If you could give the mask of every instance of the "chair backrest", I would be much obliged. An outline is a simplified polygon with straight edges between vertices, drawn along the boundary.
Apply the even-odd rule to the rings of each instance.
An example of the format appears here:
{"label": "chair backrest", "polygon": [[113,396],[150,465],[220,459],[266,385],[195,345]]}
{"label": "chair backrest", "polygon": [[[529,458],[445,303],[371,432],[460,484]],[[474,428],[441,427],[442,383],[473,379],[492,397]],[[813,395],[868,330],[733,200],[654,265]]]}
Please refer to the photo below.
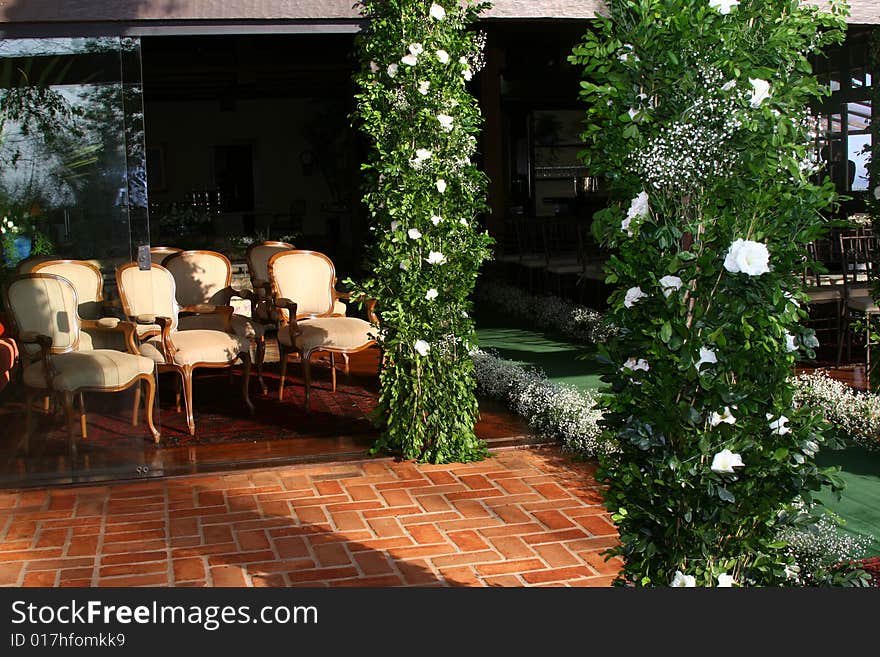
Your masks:
{"label": "chair backrest", "polygon": [[331,260],[325,255],[319,252],[304,250],[293,250],[276,253],[269,261],[268,271],[269,280],[272,286],[272,294],[276,297],[289,299],[297,303],[297,318],[303,317],[328,315],[333,312],[334,304],[335,268]]}
{"label": "chair backrest", "polygon": [[172,318],[172,329],[177,329],[179,305],[176,299],[176,288],[175,279],[169,271],[160,265],[152,264],[150,270],[141,270],[136,262],[119,265],[116,272],[117,285],[124,314],[128,317],[135,319],[141,315],[151,315]]}
{"label": "chair backrest", "polygon": [[860,236],[845,236],[840,238],[842,258],[842,267],[843,279],[845,288],[856,286],[863,287],[877,278],[879,272],[880,263],[878,263],[878,238],[868,235]]}
{"label": "chair backrest", "polygon": [[246,252],[246,260],[250,277],[252,282],[259,281],[266,282],[269,280],[268,265],[270,258],[277,253],[296,249],[293,244],[277,241],[263,241],[265,242],[255,243],[249,246]]}
{"label": "chair backrest", "polygon": [[225,305],[232,277],[232,267],[228,258],[221,253],[204,250],[179,251],[166,257],[162,264],[171,273],[175,280],[177,301],[182,306],[201,304],[210,304]]}
{"label": "chair backrest", "polygon": [[22,274],[31,273],[37,265],[44,262],[57,259],[57,256],[49,255],[32,255],[18,262],[15,269],[15,274]]}
{"label": "chair backrest", "polygon": [[[78,301],[75,288],[71,282],[59,275],[48,273],[31,273],[13,276],[5,288],[5,301],[19,334],[31,332],[48,336],[52,339],[51,353],[63,353],[80,350],[80,319],[77,311]],[[22,344],[22,351],[31,356],[39,352],[39,346],[31,344]],[[84,349],[90,345],[83,344]]]}
{"label": "chair backrest", "polygon": [[179,248],[166,246],[155,246],[150,248],[151,263],[156,264],[162,264],[163,260],[172,254],[183,251]]}
{"label": "chair backrest", "polygon": [[32,273],[49,273],[58,275],[70,281],[75,289],[79,303],[78,311],[81,318],[86,319],[99,319],[102,315],[103,289],[103,276],[99,268],[93,262],[77,260],[50,260],[34,265]]}

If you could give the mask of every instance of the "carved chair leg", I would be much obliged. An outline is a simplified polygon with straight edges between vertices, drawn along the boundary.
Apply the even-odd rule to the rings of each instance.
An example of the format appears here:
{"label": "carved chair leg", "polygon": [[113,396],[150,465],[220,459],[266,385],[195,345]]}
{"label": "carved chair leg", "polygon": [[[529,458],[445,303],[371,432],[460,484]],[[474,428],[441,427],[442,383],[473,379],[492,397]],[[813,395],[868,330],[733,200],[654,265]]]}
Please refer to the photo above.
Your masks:
{"label": "carved chair leg", "polygon": [[249,395],[249,385],[251,365],[251,358],[249,352],[243,352],[238,355],[243,364],[242,379],[242,391],[243,397],[250,414],[254,416],[255,409]]}
{"label": "carved chair leg", "polygon": [[[160,433],[154,424],[153,411],[155,395],[155,378],[151,376],[143,380],[146,391],[144,403],[145,403],[145,413],[148,427],[153,437],[155,445],[160,442]],[[139,381],[137,388],[139,392],[141,385]]]}
{"label": "carved chair leg", "polygon": [[141,386],[139,382],[135,387],[134,392],[134,398],[132,412],[132,427],[137,426],[139,422],[139,413],[141,398]]}
{"label": "carved chair leg", "polygon": [[289,355],[289,351],[280,346],[279,345],[280,353],[280,376],[278,397],[279,401],[283,400],[283,394]]}
{"label": "carved chair leg", "polygon": [[184,401],[187,423],[190,435],[195,436],[195,430],[192,385],[193,370],[191,366],[185,365],[181,370],[181,376],[183,381],[184,391]]}
{"label": "carved chair leg", "polygon": [[179,414],[182,410],[181,402],[182,398],[182,387],[183,375],[181,371],[181,376],[179,379],[175,379],[175,411]]}
{"label": "carved chair leg", "polygon": [[336,391],[336,374],[335,357],[333,352],[330,353],[331,379],[331,389],[334,394]]}
{"label": "carved chair leg", "polygon": [[344,372],[346,376],[346,377],[350,376],[350,359],[348,354],[343,354],[344,363],[345,365]]}
{"label": "carved chair leg", "polygon": [[68,390],[63,393],[63,405],[65,414],[68,439],[69,451],[71,458],[74,458],[76,453],[76,446],[74,428],[75,423],[74,416],[74,394]]}
{"label": "carved chair leg", "polygon": [[43,397],[43,412],[48,414],[50,410],[50,406],[51,398],[48,394]]}
{"label": "carved chair leg", "polygon": [[84,439],[87,438],[87,421],[85,405],[84,400],[84,393],[80,392],[78,395],[80,408],[80,421],[82,438]]}
{"label": "carved chair leg", "polygon": [[308,415],[310,411],[310,398],[311,376],[310,365],[311,353],[301,355],[304,382],[305,398],[305,411]]}
{"label": "carved chair leg", "polygon": [[25,431],[23,441],[23,448],[25,452],[29,452],[29,440],[32,429],[33,408],[32,410],[34,399],[34,393],[32,389],[26,387],[25,392],[26,415],[25,418]]}
{"label": "carved chair leg", "polygon": [[258,381],[263,395],[268,394],[268,389],[263,378],[263,366],[266,350],[266,344],[265,337],[262,336],[257,339],[256,346],[256,368]]}

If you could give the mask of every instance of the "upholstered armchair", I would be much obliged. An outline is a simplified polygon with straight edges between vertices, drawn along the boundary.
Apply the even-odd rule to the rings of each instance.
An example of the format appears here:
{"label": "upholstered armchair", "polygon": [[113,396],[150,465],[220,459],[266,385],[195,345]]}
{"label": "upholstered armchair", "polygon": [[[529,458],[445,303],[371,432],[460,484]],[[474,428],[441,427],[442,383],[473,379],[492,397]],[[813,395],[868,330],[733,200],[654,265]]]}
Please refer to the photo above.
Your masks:
{"label": "upholstered armchair", "polygon": [[[180,330],[180,307],[177,301],[175,280],[170,271],[154,263],[149,270],[141,270],[136,262],[117,267],[116,276],[124,315],[143,325],[159,332],[140,344],[139,352],[154,361],[159,372],[175,372],[181,377],[188,429],[191,435],[195,435],[192,382],[194,370],[200,368],[230,368],[238,359],[243,363],[242,394],[249,411],[253,414],[254,408],[249,396],[249,383],[251,362],[249,341],[244,337],[223,330],[205,329]],[[230,307],[221,313],[229,318],[233,312]],[[202,308],[207,313],[210,308]]]}
{"label": "upholstered armchair", "polygon": [[151,359],[135,354],[109,349],[94,349],[86,328],[98,331],[117,331],[125,333],[125,344],[133,344],[134,327],[128,322],[105,323],[100,320],[82,320],[78,313],[78,301],[74,285],[65,278],[54,274],[41,272],[14,276],[5,288],[5,302],[14,322],[20,349],[30,358],[25,358],[23,375],[26,397],[26,420],[25,447],[30,433],[33,397],[36,392],[45,395],[57,393],[62,396],[71,452],[76,453],[74,433],[74,397],[79,399],[82,438],[87,438],[87,423],[83,392],[117,392],[136,386],[133,424],[137,424],[137,410],[140,400],[140,385],[146,389],[145,406],[147,424],[155,442],[159,441],[160,435],[153,422],[153,404],[155,393],[154,364]]}
{"label": "upholstered armchair", "polygon": [[[288,357],[293,353],[299,354],[302,362],[305,391],[305,408],[309,411],[311,382],[310,361],[312,354],[323,352],[330,353],[332,391],[336,391],[335,354],[347,355],[375,346],[376,342],[371,335],[371,323],[358,318],[338,315],[334,312],[338,299],[350,297],[335,290],[336,277],[334,264],[326,255],[314,251],[290,250],[277,253],[269,259],[268,272],[274,304],[278,311],[278,340],[281,364],[279,399],[282,399]],[[377,323],[372,302],[368,302],[367,307],[371,322]]]}
{"label": "upholstered armchair", "polygon": [[[118,309],[111,308],[103,297],[103,276],[97,265],[90,261],[58,259],[39,262],[32,269],[33,273],[48,273],[58,275],[70,281],[76,292],[78,303],[78,312],[81,319],[88,320],[102,320],[99,324],[105,327],[114,325],[119,320],[112,317]],[[138,353],[133,340],[130,344],[123,344],[122,339],[127,334],[120,332],[96,331],[89,328],[83,328],[91,337],[94,348],[106,348]]]}
{"label": "upholstered armchair", "polygon": [[151,263],[161,265],[165,258],[171,255],[182,251],[180,248],[167,246],[152,246],[150,250]]}
{"label": "upholstered armchair", "polygon": [[255,361],[259,384],[265,394],[266,388],[261,375],[265,353],[264,327],[252,318],[231,312],[230,300],[234,296],[251,301],[252,314],[256,299],[251,290],[238,290],[231,287],[232,265],[226,256],[218,252],[202,250],[176,252],[166,257],[162,264],[173,275],[176,286],[176,298],[180,305],[179,330],[206,329],[230,331],[246,339],[255,346]]}

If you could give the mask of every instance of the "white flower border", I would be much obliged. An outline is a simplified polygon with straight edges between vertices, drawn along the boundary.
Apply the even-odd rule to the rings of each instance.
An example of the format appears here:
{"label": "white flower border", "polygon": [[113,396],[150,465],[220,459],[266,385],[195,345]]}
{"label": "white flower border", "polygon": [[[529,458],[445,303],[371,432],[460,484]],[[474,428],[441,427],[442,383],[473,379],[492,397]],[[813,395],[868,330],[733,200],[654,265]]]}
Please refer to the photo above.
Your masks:
{"label": "white flower border", "polygon": [[592,392],[580,390],[572,386],[553,383],[538,369],[499,357],[480,349],[472,351],[478,392],[486,397],[505,402],[511,410],[528,421],[530,427],[540,436],[560,441],[565,449],[587,457],[614,451],[613,443],[606,439],[598,423],[602,416],[601,412],[596,406],[596,398]]}
{"label": "white flower border", "polygon": [[497,306],[512,315],[535,322],[539,326],[555,329],[568,336],[589,344],[601,343],[614,333],[615,328],[606,324],[602,314],[595,310],[552,295],[540,296],[531,294],[515,286],[499,282],[492,281],[479,283],[475,295],[476,300]]}
{"label": "white flower border", "polygon": [[[529,421],[530,425],[544,435],[558,438],[567,447],[588,457],[612,448],[610,442],[602,439],[598,424],[601,414],[593,409],[595,395],[552,383],[538,370],[479,351],[474,354],[479,390],[491,398],[506,401],[511,409]],[[480,283],[475,296],[478,301],[498,306],[510,314],[532,321],[540,328],[556,329],[567,336],[595,345],[614,332],[599,312],[555,296],[539,296],[530,294],[515,286],[498,282]],[[832,379],[823,371],[793,377],[796,405],[813,405],[822,410],[826,419],[849,436],[856,443],[873,450],[880,450],[880,394],[856,391],[840,381]],[[528,400],[526,392],[536,394],[533,401]],[[583,431],[582,439],[576,432],[576,427]]]}

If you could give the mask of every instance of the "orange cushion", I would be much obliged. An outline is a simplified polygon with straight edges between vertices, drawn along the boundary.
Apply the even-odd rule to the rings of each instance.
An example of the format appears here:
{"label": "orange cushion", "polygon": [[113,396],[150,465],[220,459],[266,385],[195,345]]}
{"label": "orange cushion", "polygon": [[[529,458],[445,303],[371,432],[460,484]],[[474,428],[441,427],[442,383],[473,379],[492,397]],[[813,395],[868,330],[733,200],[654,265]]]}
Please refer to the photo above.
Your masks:
{"label": "orange cushion", "polygon": [[0,391],[11,381],[11,371],[18,355],[17,345],[13,340],[9,339],[0,338]]}

